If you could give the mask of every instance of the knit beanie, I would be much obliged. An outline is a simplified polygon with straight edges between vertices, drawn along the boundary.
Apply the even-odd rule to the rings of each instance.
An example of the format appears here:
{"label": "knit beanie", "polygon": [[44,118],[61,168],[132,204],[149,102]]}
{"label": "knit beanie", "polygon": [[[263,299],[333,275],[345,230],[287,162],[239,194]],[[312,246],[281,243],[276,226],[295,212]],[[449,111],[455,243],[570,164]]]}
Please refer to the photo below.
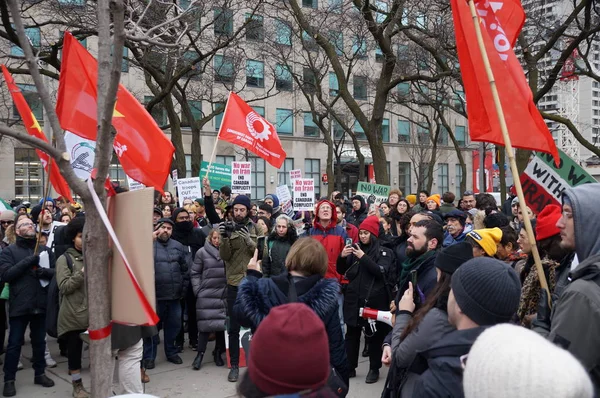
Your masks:
{"label": "knit beanie", "polygon": [[312,309],[301,303],[289,303],[272,308],[269,313],[260,324],[252,338],[252,351],[249,359],[248,368],[249,377],[258,389],[270,396],[295,393],[305,390],[313,390],[324,386],[327,382],[330,371],[329,340],[323,322]]}
{"label": "knit beanie", "polygon": [[511,317],[516,313],[520,302],[521,288],[519,277],[516,272],[508,265],[497,259],[482,257],[477,257],[466,262],[452,275],[451,288],[457,304],[462,312],[474,322],[482,327],[510,321]]}
{"label": "knit beanie", "polygon": [[377,216],[368,216],[370,217],[366,217],[364,221],[360,224],[359,229],[360,230],[365,230],[369,232],[376,237],[378,237],[380,229],[380,225],[379,220]]}
{"label": "knit beanie", "polygon": [[414,206],[416,203],[416,195],[412,194],[408,195],[407,195],[405,199],[412,205]]}
{"label": "knit beanie", "polygon": [[439,194],[436,194],[429,196],[426,201],[426,203],[431,200],[435,202],[438,206],[441,206],[441,198]]}
{"label": "knit beanie", "polygon": [[465,262],[473,258],[473,252],[470,244],[466,242],[460,242],[445,248],[437,253],[434,265],[442,271],[447,273],[452,274]]}
{"label": "knit beanie", "polygon": [[159,214],[162,218],[162,210],[160,208],[156,207],[154,207],[153,212],[154,213]]}
{"label": "knit beanie", "polygon": [[463,376],[463,385],[466,398],[544,398],[548,397],[573,398],[590,398],[594,396],[592,383],[585,369],[573,355],[529,329],[509,324],[503,324],[488,328],[476,340],[469,352]]}
{"label": "knit beanie", "polygon": [[205,206],[204,199],[202,198],[198,198],[194,199],[194,202],[196,202],[201,206]]}
{"label": "knit beanie", "polygon": [[454,218],[458,220],[460,224],[464,227],[465,225],[467,216],[466,213],[460,210],[456,209],[454,209],[444,215],[444,219],[446,220],[449,218]]}
{"label": "knit beanie", "polygon": [[495,212],[497,213],[492,213],[486,216],[483,221],[485,228],[494,228],[496,227],[501,228],[510,225],[510,221],[504,214],[500,212]]}
{"label": "knit beanie", "polygon": [[250,212],[252,205],[250,199],[245,195],[238,195],[234,200],[232,204],[232,208],[233,207],[237,204],[244,205]]}
{"label": "knit beanie", "polygon": [[486,228],[482,229],[474,230],[468,233],[467,236],[473,238],[482,248],[488,256],[492,257],[496,254],[497,250],[497,246],[500,242],[502,238],[502,232],[500,228],[494,227],[496,228]]}
{"label": "knit beanie", "polygon": [[39,216],[42,211],[42,205],[35,205],[31,210],[30,215],[32,220],[36,225],[39,221]]}
{"label": "knit beanie", "polygon": [[0,221],[14,221],[16,214],[13,210],[5,210],[0,213]]}
{"label": "knit beanie", "polygon": [[540,241],[558,234],[561,233],[559,229],[556,225],[558,221],[562,216],[562,211],[560,206],[553,204],[545,206],[537,217],[537,223],[535,228],[536,232],[536,239]]}

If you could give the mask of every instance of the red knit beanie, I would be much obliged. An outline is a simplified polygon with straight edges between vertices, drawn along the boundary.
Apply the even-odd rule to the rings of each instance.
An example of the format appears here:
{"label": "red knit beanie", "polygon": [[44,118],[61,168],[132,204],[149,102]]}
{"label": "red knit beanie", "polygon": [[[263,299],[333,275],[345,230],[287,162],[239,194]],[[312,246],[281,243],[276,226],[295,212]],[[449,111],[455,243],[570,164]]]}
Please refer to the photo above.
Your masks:
{"label": "red knit beanie", "polygon": [[539,214],[537,218],[536,231],[536,240],[540,241],[558,234],[560,233],[560,231],[556,224],[562,215],[561,207],[557,205],[553,204],[551,205],[547,205]]}
{"label": "red knit beanie", "polygon": [[305,390],[313,390],[323,387],[328,381],[330,370],[329,341],[323,322],[312,309],[301,303],[291,303],[272,308],[267,316],[260,324],[252,339],[250,356],[248,366],[249,377],[258,389],[270,396],[296,393]]}
{"label": "red knit beanie", "polygon": [[360,223],[359,230],[365,230],[369,232],[375,236],[376,237],[378,237],[380,229],[380,225],[379,220],[377,216],[368,216],[361,224]]}

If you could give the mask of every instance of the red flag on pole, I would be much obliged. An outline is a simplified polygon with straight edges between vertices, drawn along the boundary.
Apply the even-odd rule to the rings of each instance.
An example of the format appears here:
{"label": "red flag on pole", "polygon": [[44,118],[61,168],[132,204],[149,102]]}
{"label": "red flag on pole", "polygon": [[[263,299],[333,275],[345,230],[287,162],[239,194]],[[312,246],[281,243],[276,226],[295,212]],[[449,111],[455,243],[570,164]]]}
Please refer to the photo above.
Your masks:
{"label": "red flag on pole", "polygon": [[[514,147],[550,153],[558,162],[558,152],[551,134],[533,101],[533,96],[525,77],[524,72],[512,48],[524,22],[525,14],[518,0],[499,0],[495,2],[476,0],[475,5],[479,16],[486,49],[495,79],[512,144]],[[455,29],[458,54],[466,97],[470,135],[472,140],[489,142],[504,145],[500,124],[495,108],[492,93],[476,38],[475,29],[468,5],[465,0],[451,0],[451,4]]]}
{"label": "red flag on pole", "polygon": [[[117,132],[114,143],[114,149],[126,174],[133,179],[162,192],[164,185],[169,174],[174,148],[172,144],[143,106],[136,100],[134,96],[120,84],[112,122]],[[69,32],[65,32],[62,62],[59,83],[58,97],[56,109],[62,128],[90,140],[96,140],[97,128],[97,61]]]}
{"label": "red flag on pole", "polygon": [[[45,142],[48,142],[47,138],[41,130],[40,126],[25,99],[21,91],[15,83],[11,75],[5,66],[1,65],[2,71],[9,90],[13,99],[15,105],[20,115],[24,125],[29,135],[33,136]],[[66,198],[71,202],[73,202],[70,189],[67,183],[61,174],[56,161],[50,162],[50,169],[48,171],[49,155],[39,149],[35,149],[37,154],[44,167],[45,171],[50,174],[50,182],[58,194]]]}
{"label": "red flag on pole", "polygon": [[231,92],[225,109],[223,118],[218,137],[223,140],[227,141],[245,148],[264,159],[276,168],[280,168],[286,158],[286,154],[283,149],[274,126],[264,118],[259,115],[244,101],[236,94]]}

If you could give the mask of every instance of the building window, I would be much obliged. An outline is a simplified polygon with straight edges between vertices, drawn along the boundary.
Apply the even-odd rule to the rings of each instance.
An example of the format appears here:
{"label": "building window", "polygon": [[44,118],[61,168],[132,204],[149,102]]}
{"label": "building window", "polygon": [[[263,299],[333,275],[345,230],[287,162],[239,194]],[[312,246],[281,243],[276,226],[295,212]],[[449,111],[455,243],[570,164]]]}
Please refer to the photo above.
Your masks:
{"label": "building window", "polygon": [[457,198],[461,198],[462,197],[462,193],[460,187],[460,186],[462,179],[462,169],[460,164],[456,164],[455,167],[455,194]]}
{"label": "building window", "polygon": [[183,59],[182,68],[186,68],[188,67],[191,69],[184,75],[194,80],[200,80],[202,76],[202,71],[200,65],[200,57],[196,51],[186,51],[183,55]]}
{"label": "building window", "polygon": [[357,35],[353,37],[352,52],[353,56],[356,56],[360,58],[366,58],[367,56],[367,46],[366,37]]}
{"label": "building window", "polygon": [[191,156],[192,155],[185,155],[186,174],[186,178],[191,178],[192,176]]}
{"label": "building window", "polygon": [[[123,47],[123,57],[121,67],[121,72],[126,73],[129,71],[128,51],[128,49],[127,47]],[[85,43],[84,46],[85,48]]]}
{"label": "building window", "polygon": [[118,182],[120,186],[127,186],[128,182],[127,181],[127,176],[119,162],[118,158],[114,152],[111,159],[111,163],[109,165],[109,177],[112,182]]}
{"label": "building window", "polygon": [[398,120],[398,142],[401,143],[409,143],[411,142],[410,131],[410,122],[405,120]]}
{"label": "building window", "polygon": [[304,178],[311,178],[314,180],[315,194],[315,198],[320,198],[320,179],[321,175],[320,166],[320,159],[309,159],[305,159],[305,163]]}
{"label": "building window", "polygon": [[429,128],[418,125],[417,128],[417,140],[419,144],[426,145],[430,144],[429,133]]}
{"label": "building window", "polygon": [[[235,161],[235,156],[217,155],[216,158],[216,163],[221,164],[228,165],[226,166],[231,166],[233,161]],[[212,189],[216,189],[218,188],[214,188]]]}
{"label": "building window", "polygon": [[231,35],[233,32],[233,11],[229,9],[225,8],[214,8],[214,31],[215,35]]}
{"label": "building window", "polygon": [[277,44],[288,46],[292,46],[292,29],[289,23],[285,21],[276,19],[274,22],[275,30],[275,40]]}
{"label": "building window", "polygon": [[[41,35],[40,28],[36,27],[29,28],[25,28],[25,32],[30,42],[34,49],[39,49],[41,46]],[[17,45],[12,45],[10,53],[13,56],[18,56],[23,57],[24,53],[21,47]]]}
{"label": "building window", "polygon": [[58,0],[59,4],[62,6],[84,6],[85,4],[85,0]]}
{"label": "building window", "polygon": [[383,62],[384,58],[384,55],[382,51],[378,45],[377,48],[375,50],[375,60],[378,62]]}
{"label": "building window", "polygon": [[[43,121],[43,105],[40,97],[38,93],[35,85],[31,84],[16,84],[21,91],[35,118],[39,121]],[[15,105],[13,103],[13,118],[20,119],[21,117]]]}
{"label": "building window", "polygon": [[399,44],[398,47],[398,60],[406,61],[409,60],[409,49],[408,45],[404,44]]}
{"label": "building window", "polygon": [[329,9],[335,13],[341,14],[343,10],[343,0],[329,0]]}
{"label": "building window", "polygon": [[[152,108],[151,115],[159,126],[163,126],[167,124],[167,115],[162,102],[160,102],[155,104]],[[151,102],[154,98],[154,96],[144,96],[144,104],[146,105]]]}
{"label": "building window", "polygon": [[362,100],[366,100],[367,98],[367,78],[365,77],[359,76],[355,76],[353,79],[353,95],[355,99]]}
{"label": "building window", "polygon": [[399,83],[397,86],[398,95],[401,97],[408,97],[410,94],[410,83],[406,82],[402,83]]}
{"label": "building window", "polygon": [[454,107],[461,111],[464,111],[464,97],[465,99],[464,92],[459,90],[457,91],[456,91],[453,103]]}
{"label": "building window", "polygon": [[302,38],[303,46],[306,50],[311,51],[316,51],[318,48],[318,46],[315,39],[305,31],[303,31],[302,34]]}
{"label": "building window", "polygon": [[253,87],[264,88],[264,64],[262,61],[246,60],[246,82],[249,87]]}
{"label": "building window", "polygon": [[459,146],[466,146],[466,131],[465,126],[456,126],[455,129],[455,138]]}
{"label": "building window", "polygon": [[385,142],[390,142],[389,125],[389,119],[385,119],[384,117],[382,124],[382,141]]}
{"label": "building window", "polygon": [[411,162],[399,162],[399,169],[398,188],[403,192],[405,196],[412,192],[411,185]]}
{"label": "building window", "polygon": [[[197,100],[187,100],[193,119],[193,121],[196,122],[200,120],[204,115],[202,111],[202,102]],[[190,122],[186,117],[184,112],[182,115],[182,123],[188,126],[192,124]]]}
{"label": "building window", "polygon": [[276,108],[276,128],[278,134],[286,134],[293,135],[293,111],[290,109],[286,109]]}
{"label": "building window", "polygon": [[285,185],[287,185],[290,189],[291,187],[291,182],[289,176],[289,172],[294,169],[294,159],[292,158],[286,158],[282,166],[278,171],[277,173],[278,177],[278,186]]}
{"label": "building window", "polygon": [[311,137],[315,137],[319,136],[319,131],[317,126],[313,120],[313,116],[311,112],[304,112],[304,136]]}
{"label": "building window", "polygon": [[14,148],[14,162],[15,198],[25,200],[32,202],[37,202],[43,195],[43,188],[44,174],[42,164],[34,149],[24,148]]}
{"label": "building window", "polygon": [[448,140],[449,136],[448,131],[445,126],[441,125],[440,128],[438,136],[438,144],[441,145],[447,146],[448,144]]}
{"label": "building window", "polygon": [[343,41],[343,33],[340,31],[335,31],[331,30],[328,32],[328,36],[331,43],[333,45],[337,55],[341,55],[340,56],[344,54]]}
{"label": "building window", "polygon": [[353,127],[353,130],[355,135],[358,140],[366,140],[366,136],[365,132],[363,128],[358,121],[355,120]]}
{"label": "building window", "polygon": [[332,123],[334,135],[335,139],[340,139],[344,136],[345,132],[341,125],[335,120],[332,120]]}
{"label": "building window", "polygon": [[246,21],[248,22],[246,26],[246,40],[257,41],[263,42],[264,38],[264,31],[263,16],[258,15],[246,14]]}
{"label": "building window", "polygon": [[316,77],[313,71],[312,70],[308,68],[304,68],[303,71],[303,87],[306,92],[310,93],[314,93],[316,90]]}
{"label": "building window", "polygon": [[215,74],[214,78],[216,82],[231,83],[234,79],[234,67],[233,60],[231,57],[220,55],[215,55],[214,60],[214,64]]}
{"label": "building window", "polygon": [[253,106],[252,109],[258,114],[264,118],[265,116],[265,108],[261,106]]}
{"label": "building window", "polygon": [[224,103],[218,102],[220,103],[215,103],[213,104],[214,110],[220,111],[219,113],[214,116],[215,124],[215,131],[219,131],[222,122],[223,116],[223,112],[225,107],[225,103]]}
{"label": "building window", "polygon": [[248,159],[251,163],[251,199],[263,199],[266,195],[266,181],[265,164],[265,160],[261,158],[255,157],[250,157]]}
{"label": "building window", "polygon": [[318,4],[318,0],[302,0],[302,7],[317,8]]}
{"label": "building window", "polygon": [[339,83],[337,77],[337,76],[334,72],[330,72],[329,75],[329,95],[334,97],[338,95],[339,93]]}
{"label": "building window", "polygon": [[448,164],[446,163],[442,163],[438,164],[438,179],[437,183],[438,191],[441,195],[442,194],[446,192],[449,191],[449,183]]}
{"label": "building window", "polygon": [[282,65],[277,63],[275,70],[276,89],[282,91],[291,91],[293,87],[292,73],[289,66]]}
{"label": "building window", "polygon": [[419,168],[419,174],[418,189],[421,190],[426,189],[429,185],[430,178],[429,173],[429,163],[420,163]]}

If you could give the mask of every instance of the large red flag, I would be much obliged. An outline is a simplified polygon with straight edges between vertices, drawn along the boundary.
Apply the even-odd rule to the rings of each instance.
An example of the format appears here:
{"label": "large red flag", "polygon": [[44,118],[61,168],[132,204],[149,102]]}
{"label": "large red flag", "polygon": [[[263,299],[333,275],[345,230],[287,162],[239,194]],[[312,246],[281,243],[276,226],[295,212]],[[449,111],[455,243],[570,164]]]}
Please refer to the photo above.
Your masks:
{"label": "large red flag", "polygon": [[[40,126],[25,99],[21,91],[15,83],[11,75],[5,66],[1,65],[2,71],[9,90],[13,99],[15,105],[20,115],[24,125],[29,135],[33,136],[43,141],[48,142],[47,138],[41,130]],[[44,167],[45,171],[49,174],[51,184],[58,194],[66,198],[71,202],[73,202],[70,189],[67,183],[61,174],[56,161],[50,162],[50,169],[48,171],[49,155],[38,149],[36,149],[37,154]]]}
{"label": "large red flag", "polygon": [[[112,122],[117,132],[114,143],[114,149],[126,174],[133,179],[162,192],[164,185],[169,174],[174,148],[172,144],[143,106],[136,100],[134,96],[120,84]],[[96,140],[97,128],[97,62],[93,57],[69,32],[65,32],[57,105],[56,109],[62,128],[90,140]]]}
{"label": "large red flag", "polygon": [[[485,46],[494,76],[512,144],[515,147],[550,153],[558,161],[558,152],[551,134],[533,101],[533,96],[525,77],[523,70],[512,48],[523,25],[525,16],[519,0],[500,0],[492,2],[485,0],[476,0],[475,4],[481,25]],[[504,145],[500,124],[495,108],[492,93],[476,38],[475,28],[467,2],[463,0],[451,0],[451,4],[456,34],[457,49],[466,97],[470,135],[472,140],[489,142]]]}
{"label": "large red flag", "polygon": [[223,118],[219,133],[219,138],[226,141],[236,144],[249,150],[264,159],[276,168],[280,168],[286,158],[286,154],[282,147],[275,128],[272,124],[258,114],[236,94],[231,92],[225,109]]}

